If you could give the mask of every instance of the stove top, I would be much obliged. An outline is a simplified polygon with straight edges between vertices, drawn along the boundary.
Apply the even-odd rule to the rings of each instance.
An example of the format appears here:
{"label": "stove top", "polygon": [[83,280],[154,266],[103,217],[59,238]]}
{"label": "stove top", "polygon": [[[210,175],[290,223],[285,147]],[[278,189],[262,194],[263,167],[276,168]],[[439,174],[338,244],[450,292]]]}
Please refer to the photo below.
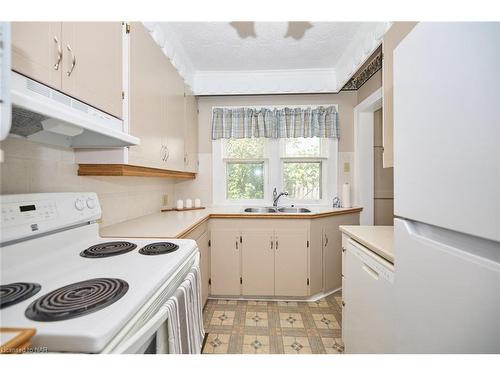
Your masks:
{"label": "stove top", "polygon": [[[32,341],[34,346],[47,347],[49,351],[97,353],[102,351],[110,342],[169,279],[177,274],[184,264],[194,261],[198,255],[196,241],[184,239],[169,239],[170,245],[152,245],[160,242],[159,238],[102,238],[99,234],[99,225],[95,222],[100,216],[100,207],[95,193],[47,193],[49,194],[1,195],[0,200],[2,213],[0,231],[0,284],[1,320],[3,326],[36,328],[37,332]],[[161,253],[162,249],[171,251],[162,257],[160,262],[156,256],[145,256],[137,250],[142,248]],[[15,295],[22,295],[22,299],[15,299]],[[117,250],[120,256],[112,256]],[[26,288],[26,295],[20,292]],[[35,284],[19,282],[29,281]]]}
{"label": "stove top", "polygon": [[115,241],[111,242],[107,242],[91,246],[80,253],[80,256],[87,258],[98,258],[109,257],[124,254],[135,249],[136,249],[137,245],[133,243],[125,241]]}
{"label": "stove top", "polygon": [[13,283],[0,286],[0,309],[2,309],[14,305],[23,301],[33,296],[39,292],[41,288],[40,284],[34,283],[20,282]]}
{"label": "stove top", "polygon": [[175,251],[178,250],[179,246],[173,243],[169,242],[157,242],[155,243],[149,244],[145,246],[139,250],[139,253],[145,255],[160,255],[170,253]]}
{"label": "stove top", "polygon": [[30,304],[25,312],[26,317],[32,320],[44,322],[72,319],[84,315],[89,314],[102,309],[112,304],[124,296],[129,287],[128,283],[122,279],[108,278],[95,278],[74,283],[55,290],[37,299]]}

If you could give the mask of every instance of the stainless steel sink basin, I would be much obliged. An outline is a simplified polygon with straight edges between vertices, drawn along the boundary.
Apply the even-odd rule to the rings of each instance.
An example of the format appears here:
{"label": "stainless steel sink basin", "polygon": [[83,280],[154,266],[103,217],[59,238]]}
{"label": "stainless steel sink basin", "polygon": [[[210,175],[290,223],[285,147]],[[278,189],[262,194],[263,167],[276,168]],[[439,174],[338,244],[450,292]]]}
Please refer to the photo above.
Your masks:
{"label": "stainless steel sink basin", "polygon": [[244,212],[255,213],[275,213],[277,212],[276,208],[270,207],[249,207],[251,208],[246,208],[245,207]]}
{"label": "stainless steel sink basin", "polygon": [[279,212],[284,213],[309,213],[311,212],[309,209],[301,207],[282,207],[278,209]]}

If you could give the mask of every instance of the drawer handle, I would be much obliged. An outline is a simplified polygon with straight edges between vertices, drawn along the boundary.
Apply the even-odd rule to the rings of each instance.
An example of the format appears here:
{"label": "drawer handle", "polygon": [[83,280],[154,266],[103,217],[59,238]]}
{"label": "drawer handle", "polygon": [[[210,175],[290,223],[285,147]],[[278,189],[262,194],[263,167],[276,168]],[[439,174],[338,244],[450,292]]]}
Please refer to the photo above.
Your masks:
{"label": "drawer handle", "polygon": [[378,280],[379,276],[379,273],[365,263],[363,263],[363,267],[362,265],[363,270],[369,274],[375,279]]}
{"label": "drawer handle", "polygon": [[62,53],[61,44],[60,44],[58,39],[55,35],[53,39],[57,46],[57,54],[58,54],[56,63],[53,65],[54,70],[58,70],[62,59]]}

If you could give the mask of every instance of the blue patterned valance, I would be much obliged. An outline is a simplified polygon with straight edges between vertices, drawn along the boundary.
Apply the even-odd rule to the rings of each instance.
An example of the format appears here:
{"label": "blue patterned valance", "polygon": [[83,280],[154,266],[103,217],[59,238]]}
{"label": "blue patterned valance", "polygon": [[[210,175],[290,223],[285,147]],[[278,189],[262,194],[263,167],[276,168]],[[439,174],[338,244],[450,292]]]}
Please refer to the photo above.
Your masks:
{"label": "blue patterned valance", "polygon": [[212,116],[212,139],[229,138],[249,138],[254,137],[277,138],[319,137],[324,138],[339,138],[338,119],[338,115],[335,106],[330,106],[326,107],[306,108],[286,108],[276,109],[262,108],[258,109],[254,108],[214,108]]}

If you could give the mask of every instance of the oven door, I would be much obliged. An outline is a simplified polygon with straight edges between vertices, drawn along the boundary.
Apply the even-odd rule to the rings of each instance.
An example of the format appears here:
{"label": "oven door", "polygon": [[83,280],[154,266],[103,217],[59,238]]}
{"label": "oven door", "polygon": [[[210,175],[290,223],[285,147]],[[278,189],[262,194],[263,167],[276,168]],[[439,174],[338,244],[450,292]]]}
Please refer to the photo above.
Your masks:
{"label": "oven door", "polygon": [[162,305],[155,315],[150,318],[145,325],[141,327],[138,331],[124,341],[117,347],[113,351],[113,353],[127,353],[131,354],[135,353],[140,354],[168,354],[168,331],[167,322],[168,310]]}

